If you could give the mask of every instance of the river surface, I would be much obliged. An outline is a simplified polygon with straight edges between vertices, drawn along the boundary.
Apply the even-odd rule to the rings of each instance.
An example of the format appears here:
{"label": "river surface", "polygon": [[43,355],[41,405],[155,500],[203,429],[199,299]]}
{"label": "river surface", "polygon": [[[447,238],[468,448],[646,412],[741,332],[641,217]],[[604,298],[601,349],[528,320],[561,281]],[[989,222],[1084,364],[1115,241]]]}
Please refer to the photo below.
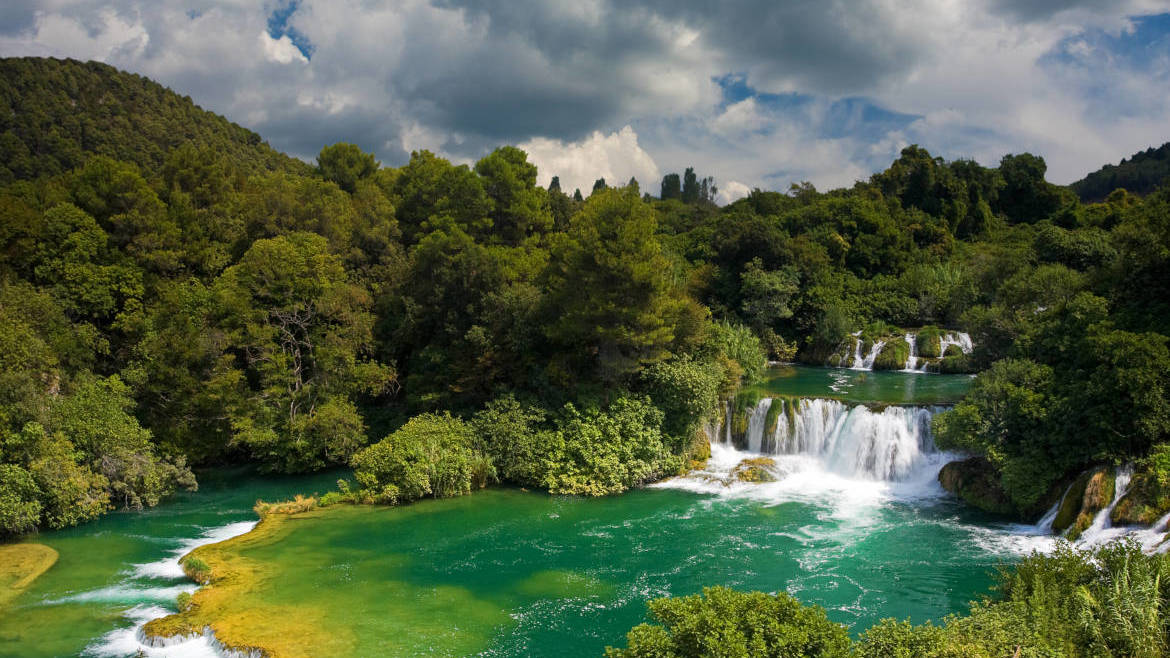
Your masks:
{"label": "river surface", "polygon": [[[501,487],[458,499],[424,501],[399,508],[341,506],[316,513],[291,527],[280,540],[241,547],[241,555],[268,566],[272,573],[237,603],[243,607],[305,612],[334,639],[316,655],[396,655],[599,656],[607,645],[622,646],[628,628],[646,619],[645,603],[656,596],[693,594],[710,585],[789,592],[858,632],[885,617],[908,618],[918,623],[965,611],[967,602],[987,592],[994,568],[1047,541],[1028,527],[1010,525],[965,508],[944,495],[934,478],[948,456],[927,450],[892,480],[841,467],[828,443],[817,452],[772,455],[777,482],[752,484],[735,481],[729,474],[742,458],[760,456],[719,443],[706,470],[612,498],[582,499]],[[33,538],[58,550],[61,560],[0,614],[0,656],[129,656],[140,650],[155,656],[201,656],[213,653],[206,637],[167,648],[141,647],[135,632],[142,622],[174,610],[176,596],[195,587],[180,576],[176,559],[194,546],[248,531],[255,519],[252,503],[329,490],[341,473],[295,478],[273,478],[237,471],[202,475],[201,489],[144,512],[113,514],[86,525]],[[837,442],[849,450],[877,441],[904,441],[890,424],[913,422],[913,414],[865,410],[838,412],[837,434],[858,434]],[[967,377],[881,372],[882,391],[966,386]],[[796,378],[810,379],[838,371],[798,372]],[[948,400],[932,393],[921,404],[937,405]],[[773,372],[772,381],[794,377]]]}

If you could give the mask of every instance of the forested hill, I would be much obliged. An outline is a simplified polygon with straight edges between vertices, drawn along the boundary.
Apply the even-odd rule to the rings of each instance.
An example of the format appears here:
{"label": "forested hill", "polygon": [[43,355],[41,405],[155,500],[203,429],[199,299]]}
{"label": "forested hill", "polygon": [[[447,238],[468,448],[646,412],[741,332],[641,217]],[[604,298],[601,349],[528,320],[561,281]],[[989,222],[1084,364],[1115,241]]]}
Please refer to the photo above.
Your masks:
{"label": "forested hill", "polygon": [[587,200],[561,189],[557,177],[544,189],[525,151],[504,145],[468,167],[420,150],[401,167],[385,167],[351,143],[324,146],[314,168],[272,151],[256,136],[139,77],[94,64],[40,60],[5,61],[0,192],[0,536],[78,523],[116,506],[147,506],[193,481],[189,466],[249,462],[273,471],[300,472],[344,465],[438,474],[457,487],[359,477],[363,498],[392,501],[463,492],[492,478],[563,493],[603,495],[677,472],[705,452],[704,421],[772,359],[825,364],[856,331],[901,345],[904,329],[965,329],[977,347],[954,368],[982,372],[966,401],[937,423],[939,446],[979,455],[976,505],[1032,516],[1087,466],[1136,461],[1135,484],[1150,500],[1135,516],[1170,512],[1170,188],[1084,205],[1068,188],[1048,183],[1044,158],[1026,153],[1005,155],[996,167],[938,158],[916,145],[905,148],[889,168],[847,189],[820,192],[808,184],[785,191],[756,191],[724,208],[712,203],[713,181],[693,171],[616,187],[599,179]]}
{"label": "forested hill", "polygon": [[185,143],[211,148],[240,166],[252,169],[281,169],[307,171],[307,165],[269,147],[260,136],[194,104],[192,100],[144,77],[118,70],[102,63],[42,58],[0,58],[0,184],[63,173],[80,166],[89,155],[103,155],[138,165],[144,171],[159,171],[170,149]]}
{"label": "forested hill", "polygon": [[1170,141],[1158,148],[1151,148],[1135,154],[1128,159],[1123,158],[1118,165],[1107,164],[1100,169],[1087,175],[1085,178],[1070,185],[1084,202],[1103,202],[1109,194],[1119,188],[1143,196],[1150,193],[1170,178]]}

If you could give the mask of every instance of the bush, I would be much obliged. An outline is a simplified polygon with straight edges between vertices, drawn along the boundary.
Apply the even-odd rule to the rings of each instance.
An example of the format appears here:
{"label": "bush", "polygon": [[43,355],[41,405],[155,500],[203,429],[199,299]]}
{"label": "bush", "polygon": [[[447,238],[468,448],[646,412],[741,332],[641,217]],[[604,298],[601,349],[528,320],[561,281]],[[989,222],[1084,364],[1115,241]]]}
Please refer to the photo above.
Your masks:
{"label": "bush", "polygon": [[22,534],[34,530],[40,519],[42,505],[38,499],[40,491],[31,475],[24,469],[18,466],[7,464],[0,464],[0,536]]}
{"label": "bush", "polygon": [[534,406],[522,404],[509,395],[490,402],[470,420],[470,425],[480,450],[490,457],[501,479],[525,486],[543,486],[548,467],[547,460],[550,445],[555,441],[550,430],[542,428],[547,416],[544,410]]}
{"label": "bush", "polygon": [[900,370],[904,368],[910,354],[909,345],[906,341],[900,338],[894,338],[887,341],[878,355],[873,365],[873,370]]}
{"label": "bush", "polygon": [[592,409],[581,413],[572,405],[566,405],[550,448],[549,469],[545,482],[551,493],[599,496],[613,494],[682,470],[684,460],[668,450],[661,432],[663,414],[645,398],[620,398],[603,411]]}
{"label": "bush", "polygon": [[698,362],[686,356],[653,365],[644,371],[642,376],[644,388],[654,403],[664,414],[663,429],[669,437],[672,447],[678,449],[684,447],[701,425],[714,414],[718,412],[720,386],[725,370],[716,362]]}
{"label": "bush", "polygon": [[210,566],[203,560],[197,557],[189,556],[181,560],[181,565],[185,574],[192,580],[200,584],[207,584],[210,580],[212,574]]}
{"label": "bush", "polygon": [[606,648],[608,658],[654,658],[668,656],[681,658],[706,656],[737,657],[757,656],[802,657],[844,657],[849,655],[850,639],[844,627],[828,620],[823,609],[817,606],[805,606],[786,593],[739,592],[725,587],[704,588],[703,594],[676,598],[667,597],[654,600],[648,604],[651,617],[661,625],[641,624],[627,634],[628,647],[624,649]]}
{"label": "bush", "polygon": [[446,497],[468,494],[474,486],[483,486],[497,476],[489,458],[473,449],[474,435],[469,425],[447,413],[441,415],[429,413],[414,417],[398,430],[379,443],[370,446],[356,454],[351,463],[355,470],[355,478],[369,497],[379,502],[394,503],[418,499],[425,496]]}

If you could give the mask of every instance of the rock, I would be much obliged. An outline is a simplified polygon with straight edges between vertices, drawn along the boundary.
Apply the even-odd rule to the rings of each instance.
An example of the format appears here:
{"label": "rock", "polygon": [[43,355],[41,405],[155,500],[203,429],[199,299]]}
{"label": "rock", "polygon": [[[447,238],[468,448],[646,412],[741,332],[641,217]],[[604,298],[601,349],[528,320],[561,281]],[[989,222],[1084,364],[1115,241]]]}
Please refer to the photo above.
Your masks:
{"label": "rock", "polygon": [[734,479],[739,481],[753,483],[774,482],[776,478],[772,470],[775,466],[775,461],[770,458],[763,457],[742,460],[732,471],[731,474]]}
{"label": "rock", "polygon": [[974,457],[946,464],[940,472],[938,478],[943,488],[973,506],[983,510],[999,514],[1014,515],[1017,511],[999,484],[998,475],[992,465],[983,457]]}
{"label": "rock", "polygon": [[1053,524],[1053,530],[1058,533],[1063,533],[1071,540],[1078,538],[1092,523],[1095,516],[1109,505],[1113,498],[1115,489],[1115,477],[1111,468],[1098,467],[1084,473],[1076,479],[1065,495]]}

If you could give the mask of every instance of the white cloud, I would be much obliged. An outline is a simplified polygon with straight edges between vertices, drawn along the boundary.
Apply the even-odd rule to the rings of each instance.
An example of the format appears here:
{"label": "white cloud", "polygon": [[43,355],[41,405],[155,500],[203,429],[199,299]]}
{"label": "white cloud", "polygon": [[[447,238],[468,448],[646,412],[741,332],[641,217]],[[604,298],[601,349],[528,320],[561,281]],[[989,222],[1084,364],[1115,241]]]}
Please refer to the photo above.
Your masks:
{"label": "white cloud", "polygon": [[740,182],[732,180],[718,186],[719,188],[716,200],[719,205],[725,205],[747,196],[751,193],[752,188]]}
{"label": "white cloud", "polygon": [[[847,185],[887,164],[906,143],[917,143],[946,158],[969,156],[991,165],[1007,152],[1033,151],[1047,157],[1051,179],[1066,183],[1107,162],[1170,138],[1170,61],[1151,60],[1145,70],[1130,70],[1090,38],[1096,29],[1116,35],[1133,34],[1133,15],[1170,10],[1168,0],[826,0],[820,3],[777,3],[772,0],[730,0],[717,11],[695,0],[558,0],[481,3],[468,0],[303,0],[288,22],[314,46],[308,59],[287,36],[268,35],[268,5],[242,0],[199,0],[185,5],[139,0],[23,0],[1,10],[13,29],[0,31],[0,54],[93,58],[151,77],[262,134],[277,147],[310,160],[325,143],[354,141],[390,164],[402,163],[410,150],[425,148],[459,161],[473,161],[502,143],[520,143],[539,157],[543,177],[560,174],[563,187],[588,189],[599,175],[621,183],[634,174],[648,191],[654,191],[660,171],[695,170],[745,186],[784,189],[790,181],[811,180],[820,188]],[[859,97],[892,111],[922,118],[891,127],[833,115],[833,101]],[[718,80],[733,73],[761,93],[798,92],[809,101],[781,107],[763,97],[739,97],[725,106]],[[1063,45],[1068,61],[1050,58]]]}
{"label": "white cloud", "polygon": [[636,132],[628,125],[619,131],[606,135],[598,131],[582,141],[570,143],[544,138],[538,138],[518,145],[529,154],[529,160],[538,166],[538,185],[547,186],[554,175],[559,177],[561,188],[571,194],[574,189],[579,189],[588,196],[596,179],[603,178],[612,186],[623,185],[632,177],[636,177],[643,191],[656,193],[661,174],[654,160],[639,144]]}
{"label": "white cloud", "polygon": [[309,61],[294,44],[288,35],[283,35],[278,39],[274,39],[266,32],[262,32],[259,36],[264,54],[270,61],[282,64],[289,64],[295,61],[305,63]]}

